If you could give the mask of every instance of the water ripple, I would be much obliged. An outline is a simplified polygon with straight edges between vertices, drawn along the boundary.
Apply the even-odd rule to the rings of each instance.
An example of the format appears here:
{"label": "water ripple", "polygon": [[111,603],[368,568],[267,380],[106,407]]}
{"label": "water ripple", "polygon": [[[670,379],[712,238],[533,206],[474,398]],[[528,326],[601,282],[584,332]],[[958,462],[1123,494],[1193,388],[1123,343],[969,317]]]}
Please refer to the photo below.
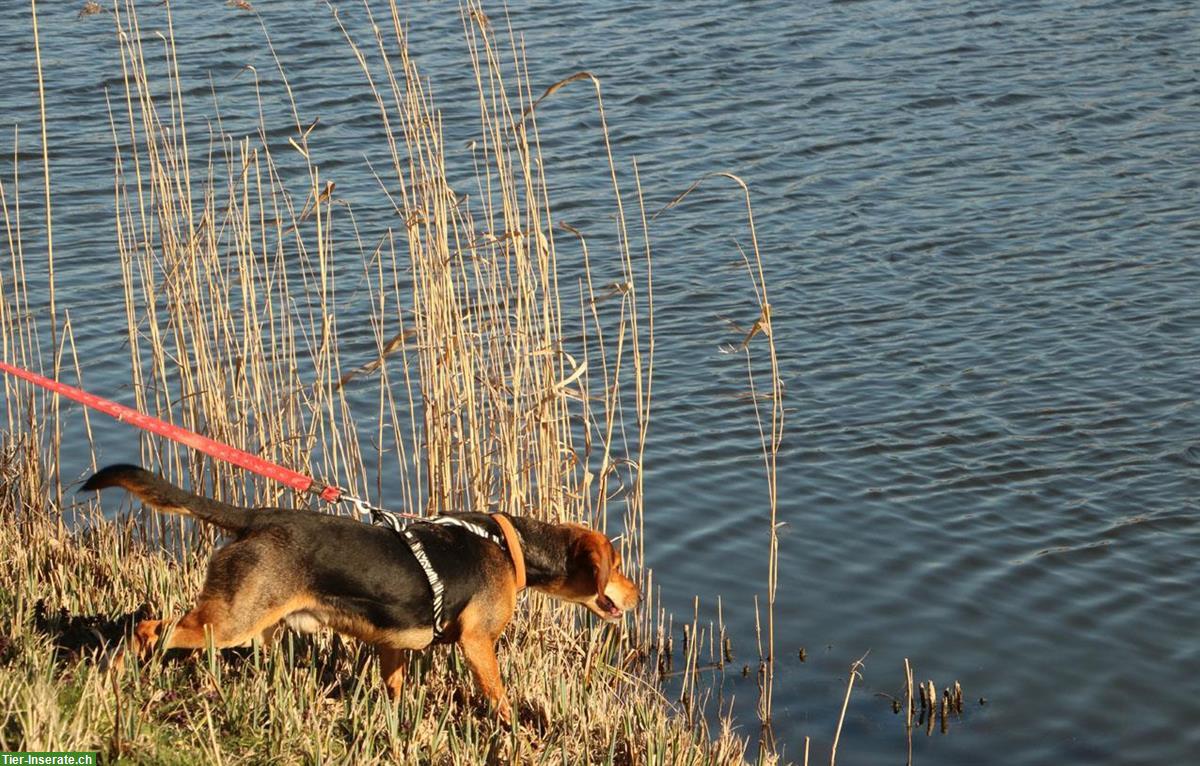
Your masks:
{"label": "water ripple", "polygon": [[[917,763],[1183,763],[1200,750],[1200,706],[1186,683],[1161,682],[1200,674],[1200,612],[1193,604],[1200,572],[1200,415],[1194,385],[1200,362],[1200,226],[1197,222],[1200,104],[1195,8],[1188,2],[886,4],[872,1],[651,4],[537,0],[510,11],[524,37],[535,91],[583,68],[599,74],[621,163],[636,155],[649,210],[657,210],[703,173],[732,169],[751,184],[768,275],[789,405],[780,479],[780,657],[809,646],[811,661],[783,663],[776,692],[778,734],[794,758],[805,735],[827,740],[848,662],[870,649],[865,688],[891,694],[906,656],[924,677],[962,680],[969,695],[989,698],[948,735],[915,742]],[[652,223],[659,333],[655,415],[646,465],[648,555],[669,606],[690,614],[692,596],[721,597],[737,646],[753,645],[753,597],[764,592],[767,498],[742,358],[717,351],[755,317],[738,247],[747,247],[739,198],[708,187]],[[48,5],[43,20],[62,304],[70,308],[92,381],[113,392],[124,386],[107,317],[122,317],[112,247],[112,150],[105,95],[120,92],[119,59],[102,18],[77,20],[71,4]],[[333,19],[322,4],[255,0],[307,123],[321,119],[312,136],[367,242],[396,223],[366,163],[391,164],[373,103]],[[283,157],[296,128],[258,23],[215,2],[173,5],[193,118],[255,132],[258,88],[268,96],[266,141]],[[595,254],[616,250],[593,100],[584,90],[564,89],[539,112],[545,164],[558,217],[583,229]],[[451,173],[466,180],[477,107],[456,9],[435,3],[406,5],[411,43],[443,110]],[[0,21],[5,57],[0,97],[8,125],[20,122],[20,143],[0,150],[0,178],[21,170],[24,199],[40,196],[40,166],[29,32],[15,14]],[[842,744],[850,761],[899,761],[903,734],[886,704],[867,694],[853,699]],[[754,685],[735,673],[725,680],[744,727],[753,719]],[[132,459],[129,434],[100,424],[102,459]],[[360,3],[338,3],[340,18],[361,41],[372,38]],[[31,274],[34,308],[45,310],[44,276]],[[347,339],[343,357],[373,348],[367,336]],[[153,10],[144,9],[146,44],[158,45]],[[25,250],[38,253],[42,234],[31,229]],[[372,404],[352,401],[370,423]]]}

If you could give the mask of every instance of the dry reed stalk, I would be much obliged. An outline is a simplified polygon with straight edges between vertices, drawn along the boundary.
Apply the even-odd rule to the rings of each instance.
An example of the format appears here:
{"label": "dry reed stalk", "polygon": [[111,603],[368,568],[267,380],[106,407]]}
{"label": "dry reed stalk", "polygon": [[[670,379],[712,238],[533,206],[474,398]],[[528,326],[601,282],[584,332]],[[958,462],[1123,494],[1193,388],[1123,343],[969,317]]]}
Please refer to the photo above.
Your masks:
{"label": "dry reed stalk", "polygon": [[[405,225],[362,265],[377,363],[373,410],[383,427],[371,436],[377,492],[386,473],[396,473],[406,507],[431,512],[492,507],[554,519],[584,519],[606,527],[613,502],[623,507],[622,553],[636,571],[644,560],[642,464],[650,419],[654,345],[652,273],[640,179],[634,166],[633,181],[645,248],[634,247],[597,79],[585,73],[568,81],[591,81],[613,189],[621,280],[611,292],[615,305],[601,313],[585,237],[551,215],[535,107],[565,82],[532,99],[523,52],[514,41],[505,50],[480,5],[471,3],[463,15],[481,109],[477,191],[470,205],[446,181],[447,160],[438,114],[408,53],[398,7],[390,2],[392,45],[378,35],[373,58],[350,42],[385,123],[394,175],[389,192]],[[114,151],[115,232],[123,283],[133,394],[138,409],[362,491],[369,473],[339,357],[337,234],[342,206],[321,169],[293,100],[295,131],[285,156],[273,154],[264,137],[214,136],[206,156],[193,149],[170,7],[160,49],[149,50],[133,0],[113,5],[123,85],[109,109]],[[297,754],[296,731],[313,732],[317,761],[332,747],[357,762],[382,762],[438,752],[450,763],[476,763],[484,752],[537,762],[602,759],[616,745],[649,744],[684,764],[740,761],[743,744],[729,738],[700,747],[646,681],[616,662],[639,637],[670,636],[648,605],[630,640],[534,601],[503,661],[532,686],[521,691],[552,721],[573,720],[581,711],[610,710],[585,724],[586,738],[573,742],[574,730],[545,734],[562,748],[560,759],[467,714],[451,719],[433,710],[457,710],[453,683],[419,687],[398,712],[357,691],[346,702],[351,727],[364,735],[347,744],[339,734],[340,718],[304,708],[307,700],[327,698],[318,673],[296,675],[292,641],[265,659],[263,672],[239,676],[213,651],[199,681],[174,668],[152,682],[114,676],[83,663],[70,671],[86,685],[73,718],[56,718],[59,704],[20,678],[10,680],[45,707],[0,732],[18,732],[19,744],[104,741],[116,753],[145,741],[145,729],[162,725],[148,701],[168,690],[220,689],[224,705],[193,712],[173,733],[210,758],[237,757],[216,734],[265,696],[280,701],[264,725],[268,751]],[[147,597],[158,612],[181,606],[195,588],[213,539],[176,523],[90,520],[96,547],[17,509],[43,507],[49,482],[38,450],[51,417],[27,386],[5,382],[7,457],[3,512],[24,519],[1,532],[27,549],[16,562],[3,562],[4,582],[21,582],[22,603],[11,618],[35,642],[28,598],[35,596],[82,614],[114,614]],[[142,437],[143,463],[232,502],[287,504],[285,493],[152,437]],[[12,272],[0,278],[0,321],[6,358],[36,359],[37,324],[30,315],[19,232],[19,204],[3,203]],[[580,245],[582,274],[577,297],[564,301],[555,231],[571,232]],[[694,620],[684,682],[692,688],[702,639]],[[175,540],[178,568],[147,546],[163,536]],[[344,667],[336,640],[316,643],[323,663]],[[569,673],[582,635],[588,673],[578,681]],[[306,175],[299,185],[284,181],[298,160]],[[644,571],[638,577],[650,601],[653,579]],[[435,652],[424,667],[445,665],[445,656]],[[579,316],[564,314],[563,304],[578,302]],[[47,664],[34,677],[59,678]],[[612,699],[597,707],[590,698],[599,693]]]}
{"label": "dry reed stalk", "polygon": [[931,737],[933,724],[936,715],[937,703],[937,695],[936,688],[932,680],[927,680],[923,690],[924,695],[928,702],[928,712],[926,718],[926,735]]}
{"label": "dry reed stalk", "polygon": [[905,688],[906,692],[905,711],[905,724],[907,747],[907,759],[906,763],[911,766],[912,760],[912,744],[913,716],[915,707],[915,703],[913,697],[913,691],[914,675],[908,658],[906,656],[905,661]]}
{"label": "dry reed stalk", "polygon": [[[70,346],[73,367],[76,381],[83,387],[83,374],[79,359],[69,310],[64,310],[64,320],[63,329],[64,343]],[[95,446],[91,424],[91,416],[87,408],[82,408],[81,412],[90,456],[90,467],[93,472],[98,469]]]}
{"label": "dry reed stalk", "polygon": [[[742,255],[753,289],[758,308],[758,315],[749,332],[734,350],[743,352],[746,357],[746,368],[750,388],[749,397],[753,405],[767,480],[769,521],[767,584],[767,633],[765,663],[765,678],[761,688],[758,707],[761,723],[770,725],[773,695],[775,662],[775,637],[774,610],[778,581],[778,452],[782,441],[784,420],[783,387],[772,322],[772,308],[768,298],[763,259],[758,242],[749,187],[743,179],[733,173],[717,172],[701,177],[656,213],[655,217],[678,205],[707,180],[720,177],[734,182],[742,192],[753,259],[742,250]],[[755,382],[754,364],[751,354],[751,342],[760,334],[765,338],[768,361],[770,392],[765,398],[759,395]],[[759,403],[760,397],[770,401],[769,427],[765,425]],[[758,630],[756,598],[756,631]],[[760,657],[764,654],[760,641]]]}
{"label": "dry reed stalk", "polygon": [[837,750],[844,721],[847,710],[850,697],[856,679],[861,676],[859,672],[863,666],[865,656],[855,661],[850,668],[848,682],[831,749],[830,762],[830,766],[835,766]]}
{"label": "dry reed stalk", "polygon": [[[42,148],[48,281],[49,289],[49,305],[53,374],[55,379],[59,378],[61,367],[58,340],[58,323],[56,307],[56,289],[53,234],[52,198],[44,87],[36,0],[30,0],[33,41],[34,45]],[[56,484],[61,483],[60,466],[61,431],[59,415],[60,409],[59,397],[55,394],[51,399],[53,430],[52,450],[54,458],[53,462]]]}

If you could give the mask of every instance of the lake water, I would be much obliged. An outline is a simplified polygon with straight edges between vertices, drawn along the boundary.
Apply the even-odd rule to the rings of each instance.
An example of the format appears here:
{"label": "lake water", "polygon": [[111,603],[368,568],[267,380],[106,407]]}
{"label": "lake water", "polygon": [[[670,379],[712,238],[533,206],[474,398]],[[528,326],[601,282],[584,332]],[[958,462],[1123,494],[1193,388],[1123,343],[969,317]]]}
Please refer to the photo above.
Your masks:
{"label": "lake water", "polygon": [[[535,90],[584,68],[600,76],[625,185],[636,156],[649,209],[658,209],[705,172],[728,170],[745,177],[752,190],[787,389],[788,420],[780,467],[781,521],[776,735],[787,756],[799,760],[804,736],[813,736],[815,763],[826,759],[850,663],[870,650],[838,750],[845,763],[904,763],[904,727],[883,695],[899,693],[906,656],[920,679],[962,683],[968,705],[947,734],[915,737],[916,764],[1182,764],[1200,752],[1200,418],[1196,382],[1200,375],[1200,29],[1193,2],[713,2],[625,4],[569,1],[512,5],[512,26],[524,35]],[[647,557],[669,607],[686,617],[697,594],[707,621],[719,594],[739,658],[719,682],[746,733],[755,734],[755,678],[740,675],[753,643],[753,596],[763,592],[766,572],[766,493],[740,357],[719,352],[737,338],[723,318],[752,323],[738,246],[747,240],[738,195],[716,184],[653,222],[658,346],[655,417],[647,460]],[[41,23],[53,157],[60,308],[70,309],[83,349],[97,360],[92,386],[112,390],[124,383],[112,214],[111,138],[102,88],[119,86],[119,64],[108,17],[77,18],[79,3],[42,3]],[[317,1],[255,0],[308,122],[318,116],[323,168],[369,232],[392,224],[365,160],[387,164],[374,104],[327,6]],[[272,67],[256,17],[215,1],[176,4],[175,24],[194,117],[211,108],[210,83],[220,95],[226,130],[245,133],[255,125],[246,64],[270,81]],[[581,228],[601,226],[612,207],[586,87],[550,102],[540,120],[557,215]],[[0,175],[12,177],[12,124],[19,124],[28,253],[39,253],[40,164],[28,5],[15,4],[0,20]],[[467,142],[478,121],[458,12],[453,3],[407,3],[412,50],[434,86],[452,149]],[[127,428],[96,422],[102,463],[136,457]],[[340,15],[352,31],[363,32],[362,6],[345,2]],[[64,469],[86,469],[85,451],[64,453]],[[142,21],[152,27],[162,14],[147,6]]]}

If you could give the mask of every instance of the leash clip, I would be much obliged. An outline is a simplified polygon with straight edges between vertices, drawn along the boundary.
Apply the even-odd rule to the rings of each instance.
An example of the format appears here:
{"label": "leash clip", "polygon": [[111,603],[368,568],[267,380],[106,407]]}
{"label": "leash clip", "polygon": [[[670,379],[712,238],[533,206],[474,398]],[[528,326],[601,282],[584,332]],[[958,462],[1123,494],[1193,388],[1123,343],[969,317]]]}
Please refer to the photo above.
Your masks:
{"label": "leash clip", "polygon": [[388,527],[398,532],[403,532],[408,524],[407,520],[423,518],[415,514],[389,511],[371,504],[360,498],[344,494],[338,499],[351,505],[354,513],[365,521],[369,518],[370,522],[375,525]]}

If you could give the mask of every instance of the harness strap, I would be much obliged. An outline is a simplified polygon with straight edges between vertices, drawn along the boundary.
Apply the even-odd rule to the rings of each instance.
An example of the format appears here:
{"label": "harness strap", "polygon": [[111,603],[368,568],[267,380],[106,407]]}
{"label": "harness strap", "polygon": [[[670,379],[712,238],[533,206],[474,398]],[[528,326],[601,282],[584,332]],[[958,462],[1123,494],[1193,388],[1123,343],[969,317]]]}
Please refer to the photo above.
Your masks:
{"label": "harness strap", "polygon": [[500,538],[479,525],[453,517],[445,516],[441,516],[431,519],[427,519],[428,523],[438,524],[445,526],[458,526],[463,528],[482,538],[489,540],[501,548],[505,548],[505,541]]}
{"label": "harness strap", "polygon": [[[428,557],[420,540],[412,531],[412,524],[403,524],[399,514],[373,509],[373,520],[376,525],[388,527],[401,534],[412,552],[428,581],[432,592],[433,641],[437,641],[442,637],[444,629],[443,619],[445,586]],[[503,513],[492,513],[491,517],[501,529],[503,537],[498,537],[479,525],[456,518],[445,516],[420,520],[423,523],[461,527],[507,551],[514,565],[517,592],[526,587],[526,573],[524,556],[519,537],[510,519]]]}
{"label": "harness strap", "polygon": [[432,591],[433,640],[436,641],[441,638],[443,631],[443,606],[444,584],[438,576],[431,563],[418,537],[410,529],[404,528],[401,533],[426,576]]}

